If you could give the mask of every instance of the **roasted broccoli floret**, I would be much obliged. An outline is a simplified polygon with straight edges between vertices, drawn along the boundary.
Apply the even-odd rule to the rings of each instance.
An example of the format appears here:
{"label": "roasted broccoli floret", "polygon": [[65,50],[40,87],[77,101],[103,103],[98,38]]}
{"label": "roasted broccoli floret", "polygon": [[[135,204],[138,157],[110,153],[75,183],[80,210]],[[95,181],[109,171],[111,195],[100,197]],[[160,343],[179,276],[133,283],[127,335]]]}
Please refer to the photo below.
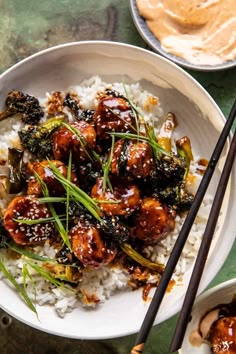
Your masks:
{"label": "roasted broccoli floret", "polygon": [[6,230],[3,225],[3,221],[4,220],[0,219],[0,248],[5,248],[7,247],[7,243],[10,239],[10,236],[9,236],[7,231]]}
{"label": "roasted broccoli floret", "polygon": [[169,186],[174,186],[183,180],[183,179],[185,175],[186,167],[186,163],[184,159],[180,157],[173,155],[169,156],[165,155],[163,155],[161,159],[158,161],[156,161],[156,168],[152,174],[151,177],[151,181],[152,185],[154,183],[156,188],[161,189],[159,188],[163,189]]}
{"label": "roasted broccoli floret", "polygon": [[56,253],[56,257],[55,257],[58,263],[60,264],[80,266],[82,267],[82,265],[79,261],[77,257],[72,253],[70,251],[66,245],[65,245]]}
{"label": "roasted broccoli floret", "polygon": [[168,205],[173,207],[180,212],[189,210],[193,200],[193,196],[185,191],[185,185],[186,171],[188,171],[189,165],[183,156],[176,155],[173,154],[169,156],[164,156],[157,162],[155,171],[153,173],[150,177],[148,181],[149,186],[151,186],[151,191],[156,193],[161,202]]}
{"label": "roasted broccoli floret", "polygon": [[44,113],[39,103],[38,99],[33,96],[24,93],[19,91],[14,90],[9,92],[5,102],[6,106],[6,110],[0,113],[0,121],[8,117],[16,114],[20,114],[23,122],[27,124],[36,125],[40,120],[42,116],[43,118]]}
{"label": "roasted broccoli floret", "polygon": [[193,196],[186,191],[185,186],[185,181],[186,177],[189,167],[189,163],[184,157],[174,154],[168,155],[163,155],[159,161],[156,161],[156,168],[152,172],[145,182],[142,188],[148,196],[150,193],[151,195],[156,194],[158,199],[163,203],[170,206],[174,207],[177,211],[181,212],[189,210],[191,206],[193,200]]}
{"label": "roasted broccoli floret", "polygon": [[173,207],[176,211],[180,212],[184,212],[189,210],[192,204],[194,198],[192,194],[188,193],[184,188],[184,186],[178,185],[180,186],[172,187],[168,187],[164,190],[159,191],[158,193],[158,197],[161,201],[162,202]]}
{"label": "roasted broccoli floret", "polygon": [[165,204],[174,207],[176,211],[183,212],[189,210],[193,201],[193,195],[187,192],[185,188],[185,183],[186,177],[189,171],[190,164],[193,157],[191,146],[189,138],[185,136],[176,142],[177,154],[172,153],[169,155],[163,155],[160,159],[156,161],[156,168],[149,178],[149,182],[152,188],[151,190],[157,194],[158,199]]}
{"label": "roasted broccoli floret", "polygon": [[37,126],[30,126],[18,132],[23,147],[29,151],[41,160],[47,157],[51,157],[52,153],[52,132],[63,123],[64,117],[60,118],[51,118],[41,125]]}
{"label": "roasted broccoli floret", "polygon": [[130,235],[130,231],[129,227],[122,222],[118,216],[107,216],[103,218],[103,223],[99,225],[99,228],[101,228],[105,235],[103,236],[107,236],[109,239],[119,243],[122,243],[128,240]]}
{"label": "roasted broccoli floret", "polygon": [[83,120],[89,123],[93,121],[93,116],[95,111],[93,110],[88,109],[86,110],[79,110],[78,113],[77,119],[79,120]]}
{"label": "roasted broccoli floret", "polygon": [[97,179],[102,176],[102,174],[101,167],[97,164],[89,161],[88,163],[82,164],[78,167],[78,176],[79,184],[81,187],[83,189],[89,193],[96,182]]}
{"label": "roasted broccoli floret", "polygon": [[89,211],[81,204],[75,201],[70,201],[69,204],[68,213],[69,217],[73,219],[74,220],[78,219],[82,220],[86,223],[95,223],[96,221]]}
{"label": "roasted broccoli floret", "polygon": [[72,96],[68,93],[65,97],[63,102],[63,106],[65,106],[69,108],[74,114],[77,114],[77,111],[80,109],[78,101]]}
{"label": "roasted broccoli floret", "polygon": [[63,105],[69,108],[74,115],[76,119],[81,120],[83,120],[89,123],[92,121],[93,121],[93,116],[95,111],[90,109],[84,110],[81,109],[78,102],[74,97],[69,94],[67,94],[64,100]]}

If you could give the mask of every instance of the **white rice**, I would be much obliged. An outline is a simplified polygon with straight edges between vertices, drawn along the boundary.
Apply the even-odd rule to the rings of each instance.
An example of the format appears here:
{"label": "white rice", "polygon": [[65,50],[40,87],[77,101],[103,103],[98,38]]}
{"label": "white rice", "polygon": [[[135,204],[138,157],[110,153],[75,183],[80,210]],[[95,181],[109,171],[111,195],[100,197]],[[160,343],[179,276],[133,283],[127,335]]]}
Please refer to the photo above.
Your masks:
{"label": "white rice", "polygon": [[[39,305],[50,304],[54,305],[56,312],[62,317],[80,304],[94,306],[94,303],[87,303],[87,297],[96,296],[100,303],[105,301],[111,297],[111,295],[120,290],[124,291],[128,289],[129,274],[127,270],[106,266],[97,270],[86,268],[83,273],[83,277],[76,290],[71,290],[60,288],[56,288],[44,279],[39,276],[35,271],[30,270],[35,282],[28,281],[27,288],[30,298],[34,301],[36,290],[37,296],[37,302]],[[211,198],[207,196],[196,219],[175,271],[174,278],[179,280],[192,264],[198,250],[211,203]],[[124,85],[121,83],[108,84],[104,82],[96,76],[70,89],[78,94],[81,103],[84,109],[94,109],[96,102],[96,95],[98,91],[104,91],[105,88],[111,88],[125,95]],[[140,108],[143,116],[147,121],[154,118],[157,125],[163,115],[161,107],[158,100],[154,101],[149,99],[152,95],[148,92],[141,89],[139,82],[126,86],[130,97]],[[167,260],[184,220],[184,217],[177,216],[175,230],[169,234],[166,238],[154,246],[147,246],[145,250],[146,257],[155,262],[166,264]],[[0,152],[0,158],[7,161],[7,147],[18,147],[19,143],[18,132],[22,123],[9,120],[9,124],[1,123],[0,128],[1,133]],[[22,284],[23,280],[22,274],[23,260],[19,259],[13,261],[7,257],[7,250],[0,250],[4,263],[14,276],[17,281]],[[44,247],[38,247],[38,252],[52,258],[55,256],[55,251],[45,243]],[[194,161],[191,166],[191,172],[197,176],[197,181],[194,188],[200,179],[196,171],[196,164]],[[46,109],[47,99],[51,93],[47,93],[45,98],[41,98],[41,103]],[[0,210],[4,209],[9,200],[0,200]],[[157,280],[150,276],[150,282]],[[139,300],[142,301],[141,295]]]}

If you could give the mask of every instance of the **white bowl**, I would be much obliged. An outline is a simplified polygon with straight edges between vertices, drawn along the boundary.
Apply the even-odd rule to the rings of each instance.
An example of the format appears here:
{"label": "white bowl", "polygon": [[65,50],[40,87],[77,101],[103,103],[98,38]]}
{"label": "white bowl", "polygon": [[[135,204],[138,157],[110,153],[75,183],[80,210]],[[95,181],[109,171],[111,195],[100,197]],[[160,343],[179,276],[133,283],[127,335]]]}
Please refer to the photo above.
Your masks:
{"label": "white bowl", "polygon": [[[40,97],[47,91],[67,89],[69,86],[78,84],[83,80],[94,75],[99,75],[108,82],[118,81],[133,82],[139,81],[144,88],[159,96],[161,104],[165,113],[169,111],[175,112],[180,123],[178,129],[183,134],[189,136],[194,148],[194,153],[208,159],[216,143],[225,121],[224,117],[216,104],[203,88],[188,74],[171,62],[146,50],[125,44],[108,42],[89,41],[66,44],[45,50],[22,61],[4,73],[0,78],[0,103],[3,104],[8,91],[14,88]],[[40,330],[61,336],[84,339],[97,339],[118,337],[138,332],[148,307],[148,303],[143,303],[141,291],[118,293],[105,303],[92,310],[78,309],[69,314],[63,319],[58,318],[53,309],[49,306],[38,307],[39,319],[31,312],[14,291],[1,280],[0,285],[0,306],[7,312],[21,321]],[[236,181],[234,172],[231,178],[224,202],[217,232],[211,249],[211,253],[207,263],[200,287],[201,292],[214,277],[223,264],[233,244],[236,231],[234,220],[236,213]],[[172,291],[166,295],[155,322],[157,324],[169,318],[180,310],[181,305],[190,274],[188,270],[183,279],[183,285],[174,287]],[[211,193],[215,191],[228,145],[227,143],[211,186]]]}
{"label": "white bowl", "polygon": [[179,351],[179,354],[211,354],[210,346],[204,343],[197,347],[193,346],[189,340],[189,337],[193,330],[197,330],[201,319],[208,311],[219,305],[224,304],[230,303],[233,299],[236,294],[236,278],[234,278],[218,285],[210,289],[199,296],[196,301],[193,308],[191,316],[191,320],[188,325],[182,347]]}

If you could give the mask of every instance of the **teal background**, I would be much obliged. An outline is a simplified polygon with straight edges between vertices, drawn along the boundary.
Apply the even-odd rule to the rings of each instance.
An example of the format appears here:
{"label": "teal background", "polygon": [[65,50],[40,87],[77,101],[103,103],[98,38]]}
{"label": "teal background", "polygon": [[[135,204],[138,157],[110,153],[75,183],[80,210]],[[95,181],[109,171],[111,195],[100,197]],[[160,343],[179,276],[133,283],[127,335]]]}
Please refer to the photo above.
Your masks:
{"label": "teal background", "polygon": [[[101,39],[123,42],[149,49],[138,33],[132,21],[130,13],[128,0],[39,0],[0,0],[0,72],[2,72],[20,60],[38,51],[55,45],[73,41]],[[111,340],[95,341],[70,340],[49,335],[30,328],[14,319],[10,318],[0,309],[0,354],[59,354],[63,353],[70,354],[125,354],[130,352],[135,340],[135,335]],[[227,116],[236,96],[236,68],[219,72],[199,72],[187,70],[188,72],[202,84],[219,106],[223,112]],[[152,329],[144,353],[149,354],[167,354],[177,317],[177,316]],[[210,287],[229,279],[235,277],[236,244],[235,244],[223,267],[212,282]],[[4,319],[12,321],[9,326],[4,325]]]}

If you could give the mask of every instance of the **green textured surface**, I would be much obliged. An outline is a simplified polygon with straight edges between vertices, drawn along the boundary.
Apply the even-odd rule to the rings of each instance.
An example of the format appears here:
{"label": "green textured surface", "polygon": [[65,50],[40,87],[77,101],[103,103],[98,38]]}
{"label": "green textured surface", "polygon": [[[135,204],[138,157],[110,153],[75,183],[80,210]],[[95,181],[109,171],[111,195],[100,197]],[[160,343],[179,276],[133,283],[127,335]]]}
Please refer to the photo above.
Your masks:
{"label": "green textured surface", "polygon": [[[40,50],[54,45],[72,41],[97,39],[117,41],[137,45],[144,48],[148,48],[133,25],[130,13],[128,0],[39,0],[0,0],[0,72],[2,72],[18,61]],[[104,354],[108,353],[121,354],[129,353],[134,343],[135,335],[117,339],[96,342],[73,340],[55,337],[32,329],[12,318],[11,326],[4,326],[1,320],[5,313],[0,309],[0,350],[0,354],[57,354],[61,353],[74,354]],[[234,69],[211,73],[189,71],[206,89],[222,110],[226,117],[236,96],[236,68]],[[167,354],[170,341],[174,328],[176,316],[161,325],[153,328],[145,348],[145,354]],[[230,254],[222,269],[210,285],[212,286],[236,276],[235,268],[236,246],[235,244]]]}

